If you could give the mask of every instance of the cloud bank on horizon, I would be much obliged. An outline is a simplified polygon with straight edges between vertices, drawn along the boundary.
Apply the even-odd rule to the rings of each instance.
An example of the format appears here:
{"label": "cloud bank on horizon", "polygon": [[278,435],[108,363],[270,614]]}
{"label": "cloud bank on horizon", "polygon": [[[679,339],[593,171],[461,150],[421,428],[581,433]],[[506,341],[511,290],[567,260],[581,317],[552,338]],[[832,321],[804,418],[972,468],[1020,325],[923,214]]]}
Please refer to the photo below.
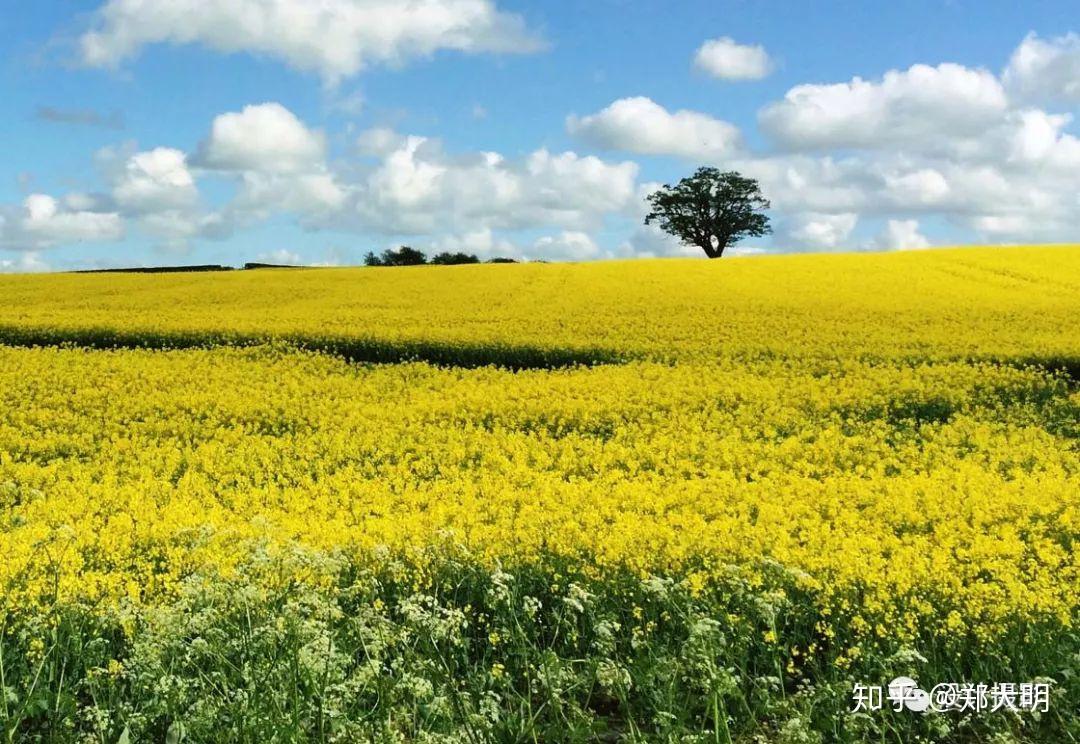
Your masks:
{"label": "cloud bank on horizon", "polygon": [[[205,56],[224,68],[235,55],[254,55],[315,82],[327,99],[363,102],[315,120],[283,100],[241,100],[207,120],[197,143],[127,140],[85,153],[97,180],[90,187],[54,192],[36,189],[30,176],[18,173],[22,197],[0,204],[0,271],[37,271],[56,265],[50,257],[65,246],[82,245],[81,266],[157,262],[209,245],[226,247],[258,226],[287,220],[306,235],[305,251],[269,246],[255,258],[335,262],[317,251],[319,236],[358,236],[381,247],[403,240],[430,250],[462,250],[480,255],[573,260],[654,255],[696,255],[653,228],[643,227],[644,196],[669,174],[708,164],[754,176],[773,203],[777,235],[745,247],[744,251],[921,249],[958,235],[968,242],[1009,243],[1075,241],[1080,220],[1080,140],[1071,130],[1080,97],[1080,37],[1068,30],[1052,38],[1029,34],[1004,51],[1000,70],[932,59],[872,76],[796,84],[757,107],[748,127],[725,116],[725,99],[775,76],[785,56],[753,40],[720,35],[687,46],[681,75],[703,77],[714,93],[715,106],[688,107],[630,90],[593,110],[562,110],[564,147],[537,146],[509,151],[449,147],[445,137],[364,120],[370,97],[339,98],[339,89],[376,68],[442,64],[443,55],[480,55],[496,66],[503,55],[560,55],[559,41],[491,0],[323,0],[223,0],[210,6],[190,0],[109,0],[94,13],[75,41],[77,59],[84,67],[125,70],[125,77],[139,79],[139,56],[156,46]],[[108,136],[112,120],[82,108],[59,112],[42,104],[37,115],[52,122],[90,126]],[[496,116],[476,102],[467,101],[472,122]]]}

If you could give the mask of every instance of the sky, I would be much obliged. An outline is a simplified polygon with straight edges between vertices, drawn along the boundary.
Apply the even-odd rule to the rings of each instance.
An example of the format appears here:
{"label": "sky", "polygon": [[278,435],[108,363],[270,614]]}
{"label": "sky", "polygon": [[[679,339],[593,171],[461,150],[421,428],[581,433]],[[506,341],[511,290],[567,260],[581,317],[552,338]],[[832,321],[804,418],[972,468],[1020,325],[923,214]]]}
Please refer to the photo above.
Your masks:
{"label": "sky", "polygon": [[430,253],[461,250],[485,258],[572,260],[701,254],[643,223],[648,193],[707,164],[755,177],[772,203],[773,234],[738,245],[734,253],[899,250],[941,245],[1076,242],[1080,237],[1080,17],[1073,1],[921,0],[794,3],[768,0],[592,0],[585,2],[503,0],[0,0],[0,272],[258,261],[330,265],[359,263],[366,253],[406,243]]}

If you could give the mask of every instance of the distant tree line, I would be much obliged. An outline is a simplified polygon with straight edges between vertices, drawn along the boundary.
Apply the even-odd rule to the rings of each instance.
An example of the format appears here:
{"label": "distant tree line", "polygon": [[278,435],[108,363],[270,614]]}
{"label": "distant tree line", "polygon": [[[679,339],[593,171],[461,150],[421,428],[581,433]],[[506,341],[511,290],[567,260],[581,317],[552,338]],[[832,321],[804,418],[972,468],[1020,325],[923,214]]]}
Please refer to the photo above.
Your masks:
{"label": "distant tree line", "polygon": [[144,267],[125,267],[75,270],[71,273],[83,274],[100,273],[176,273],[199,272],[210,272],[233,271],[235,267],[220,265],[208,265],[166,266]]}
{"label": "distant tree line", "polygon": [[[408,246],[401,246],[400,248],[384,250],[379,256],[372,252],[367,253],[364,259],[365,266],[395,267],[400,266],[478,264],[482,262],[476,255],[459,252],[442,252],[435,255],[429,260],[424,253]],[[516,259],[503,257],[488,259],[488,263],[516,263]]]}

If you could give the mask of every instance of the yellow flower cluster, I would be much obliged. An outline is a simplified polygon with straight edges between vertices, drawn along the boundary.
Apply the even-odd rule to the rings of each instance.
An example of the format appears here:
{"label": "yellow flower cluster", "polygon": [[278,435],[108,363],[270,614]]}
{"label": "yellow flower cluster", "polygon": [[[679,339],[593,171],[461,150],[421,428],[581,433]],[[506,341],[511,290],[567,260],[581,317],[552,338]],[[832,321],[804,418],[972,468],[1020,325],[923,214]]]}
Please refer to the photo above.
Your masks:
{"label": "yellow flower cluster", "polygon": [[450,542],[483,561],[505,565],[556,557],[589,563],[599,573],[615,568],[683,576],[696,592],[735,565],[754,575],[781,565],[822,602],[822,612],[867,635],[917,631],[931,619],[951,618],[986,638],[1018,622],[1052,619],[1070,623],[1080,605],[1080,569],[1074,547],[1080,532],[1080,453],[1075,442],[1080,399],[1063,378],[1040,370],[953,362],[885,365],[861,361],[649,362],[559,370],[446,369],[420,363],[362,366],[322,355],[273,346],[169,351],[0,347],[0,585],[7,610],[33,608],[38,602],[152,603],[169,599],[181,578],[195,571],[229,572],[253,550],[305,548],[367,559]]}
{"label": "yellow flower cluster", "polygon": [[657,360],[836,357],[887,360],[969,359],[1055,361],[1080,358],[1076,319],[1080,305],[1080,250],[1076,247],[1027,247],[1014,249],[965,249],[887,254],[776,257],[714,261],[665,260],[617,263],[430,267],[141,275],[0,276],[0,343],[33,331],[32,339],[83,342],[104,330],[146,338],[149,345],[178,336],[194,340],[323,339],[393,343],[425,342],[449,345],[607,350],[617,355]]}
{"label": "yellow flower cluster", "polygon": [[[270,342],[250,348],[223,346],[183,350],[0,346],[0,586],[4,611],[30,611],[46,602],[167,602],[182,579],[198,571],[229,573],[255,549],[285,552],[298,548],[366,560],[448,544],[494,566],[558,558],[587,564],[599,575],[614,569],[681,576],[691,591],[701,592],[736,565],[754,583],[778,566],[819,602],[825,638],[832,617],[860,635],[968,630],[985,639],[1029,621],[1075,622],[1080,604],[1080,447],[1080,392],[1056,365],[1075,368],[1080,355],[1080,249],[1048,248],[775,259],[167,275],[0,277],[0,336],[9,341],[76,341],[114,330],[156,346],[176,334]],[[359,365],[274,341],[332,337],[445,344],[451,355],[455,344],[612,350],[625,364],[518,371],[423,364]]]}

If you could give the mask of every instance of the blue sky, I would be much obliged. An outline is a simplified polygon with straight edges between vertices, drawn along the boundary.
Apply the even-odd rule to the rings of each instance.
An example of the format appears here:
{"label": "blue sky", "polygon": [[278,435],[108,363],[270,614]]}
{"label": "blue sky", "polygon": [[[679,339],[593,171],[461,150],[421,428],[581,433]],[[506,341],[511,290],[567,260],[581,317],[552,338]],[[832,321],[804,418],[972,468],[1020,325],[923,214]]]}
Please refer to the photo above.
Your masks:
{"label": "blue sky", "polygon": [[934,244],[1070,241],[1080,220],[1080,144],[1074,119],[1080,101],[1080,40],[1074,2],[978,2],[826,3],[596,0],[586,3],[545,3],[516,0],[424,0],[409,9],[395,0],[327,0],[318,6],[298,0],[220,0],[212,13],[195,0],[42,1],[0,14],[4,157],[0,166],[0,270],[261,260],[355,264],[365,252],[405,242],[423,249],[567,260],[694,253],[641,224],[643,197],[655,183],[674,180],[707,163],[758,176],[773,205],[774,236],[745,244],[741,252],[915,248]]}

